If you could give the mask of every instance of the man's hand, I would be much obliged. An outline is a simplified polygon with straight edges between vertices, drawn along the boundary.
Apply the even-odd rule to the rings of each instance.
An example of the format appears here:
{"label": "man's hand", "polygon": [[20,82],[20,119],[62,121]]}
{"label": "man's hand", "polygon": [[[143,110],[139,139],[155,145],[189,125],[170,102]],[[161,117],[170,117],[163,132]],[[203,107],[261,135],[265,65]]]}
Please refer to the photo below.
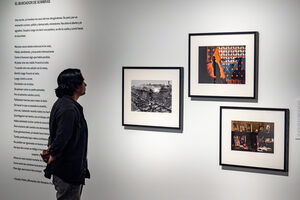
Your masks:
{"label": "man's hand", "polygon": [[49,159],[47,164],[49,164],[56,159],[50,155]]}

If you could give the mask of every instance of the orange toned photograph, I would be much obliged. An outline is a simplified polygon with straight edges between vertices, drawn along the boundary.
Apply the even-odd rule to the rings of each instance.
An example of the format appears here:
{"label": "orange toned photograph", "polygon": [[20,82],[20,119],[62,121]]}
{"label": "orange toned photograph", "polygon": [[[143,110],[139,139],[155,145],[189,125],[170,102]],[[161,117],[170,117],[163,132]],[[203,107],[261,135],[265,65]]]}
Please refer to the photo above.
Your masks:
{"label": "orange toned photograph", "polygon": [[199,83],[225,84],[245,84],[245,46],[199,46]]}

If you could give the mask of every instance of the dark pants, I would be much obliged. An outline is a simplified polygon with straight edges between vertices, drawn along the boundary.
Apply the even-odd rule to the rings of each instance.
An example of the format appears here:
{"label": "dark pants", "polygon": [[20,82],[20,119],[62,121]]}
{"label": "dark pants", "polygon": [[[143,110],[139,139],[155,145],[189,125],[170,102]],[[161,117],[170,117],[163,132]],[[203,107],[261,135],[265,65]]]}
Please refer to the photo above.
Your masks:
{"label": "dark pants", "polygon": [[80,198],[82,190],[82,185],[76,185],[68,183],[64,181],[58,177],[54,175],[53,176],[53,183],[57,192],[56,195],[57,200],[80,200]]}

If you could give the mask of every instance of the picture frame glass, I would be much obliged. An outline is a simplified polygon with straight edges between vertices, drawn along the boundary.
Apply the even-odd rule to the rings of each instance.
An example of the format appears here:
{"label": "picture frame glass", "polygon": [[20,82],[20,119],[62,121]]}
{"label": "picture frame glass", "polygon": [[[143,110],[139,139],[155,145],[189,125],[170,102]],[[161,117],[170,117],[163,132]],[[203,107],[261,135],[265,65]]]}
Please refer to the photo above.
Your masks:
{"label": "picture frame glass", "polygon": [[221,107],[220,136],[220,164],[222,165],[239,166],[286,171],[287,161],[287,147],[286,143],[287,139],[287,123],[286,118],[287,112],[286,110],[268,109],[233,108]]}
{"label": "picture frame glass", "polygon": [[181,97],[182,93],[181,89],[182,87],[181,78],[182,68],[146,67],[123,67],[123,125],[132,126],[143,126],[167,128],[181,128],[181,108],[182,104]]}
{"label": "picture frame glass", "polygon": [[257,59],[256,44],[258,36],[256,32],[243,32],[239,33],[229,33],[189,34],[189,96],[193,97],[232,98],[244,98],[255,99],[257,91]]}

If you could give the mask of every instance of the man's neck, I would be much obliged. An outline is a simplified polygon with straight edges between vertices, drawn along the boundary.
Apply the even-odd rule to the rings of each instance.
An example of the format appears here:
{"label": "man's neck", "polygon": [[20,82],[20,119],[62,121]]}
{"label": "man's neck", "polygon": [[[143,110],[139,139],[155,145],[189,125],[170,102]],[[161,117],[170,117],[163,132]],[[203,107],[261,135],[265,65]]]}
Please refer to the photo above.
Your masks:
{"label": "man's neck", "polygon": [[74,93],[72,97],[73,99],[73,100],[77,101],[79,99],[80,95],[79,95],[75,93]]}

